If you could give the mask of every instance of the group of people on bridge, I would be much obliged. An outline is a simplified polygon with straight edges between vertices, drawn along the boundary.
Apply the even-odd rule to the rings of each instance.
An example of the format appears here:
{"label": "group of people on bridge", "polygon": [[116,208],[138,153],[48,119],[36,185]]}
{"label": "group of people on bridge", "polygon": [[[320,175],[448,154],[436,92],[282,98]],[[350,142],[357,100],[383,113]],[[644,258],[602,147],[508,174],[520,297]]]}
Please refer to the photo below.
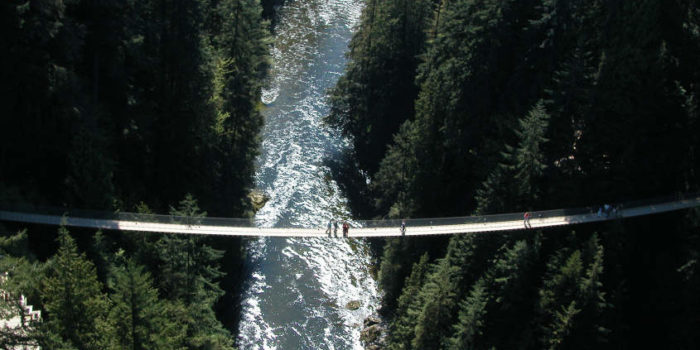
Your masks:
{"label": "group of people on bridge", "polygon": [[[339,222],[340,221],[331,219],[328,221],[326,233],[330,239],[331,235],[331,231],[333,228],[333,233],[336,238],[338,237],[338,230]],[[343,233],[343,237],[348,237],[349,227],[349,225],[347,221],[343,221],[342,226]]]}
{"label": "group of people on bridge", "polygon": [[[333,236],[337,238],[338,236],[338,231],[339,221],[337,220],[330,219],[328,220],[326,233],[330,239],[333,232]],[[348,222],[344,220],[342,224],[343,235],[344,239],[348,237],[349,230],[349,226]],[[402,220],[400,227],[400,232],[402,236],[405,236],[406,229],[406,225],[405,220]]]}
{"label": "group of people on bridge", "polygon": [[620,211],[620,205],[617,205],[613,206],[609,204],[605,204],[599,208],[597,214],[598,218],[599,217],[605,216],[605,218],[609,218],[612,214],[613,217],[617,217],[619,215]]}

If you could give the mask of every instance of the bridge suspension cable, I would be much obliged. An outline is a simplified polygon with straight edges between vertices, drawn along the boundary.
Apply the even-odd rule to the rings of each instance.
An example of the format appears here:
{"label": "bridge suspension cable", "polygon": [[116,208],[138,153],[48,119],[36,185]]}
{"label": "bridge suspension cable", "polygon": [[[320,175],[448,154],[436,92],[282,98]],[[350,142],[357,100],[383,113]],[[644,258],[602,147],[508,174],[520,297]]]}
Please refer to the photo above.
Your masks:
{"label": "bridge suspension cable", "polygon": [[[422,219],[405,219],[406,227],[405,232],[400,229],[402,220],[386,220],[348,221],[351,225],[348,237],[379,237],[432,235],[489,232],[543,228],[629,218],[691,208],[700,206],[700,193],[622,203],[613,203],[606,206],[607,210],[600,206],[538,211],[530,211],[528,220],[524,220],[523,212],[480,216]],[[3,208],[0,212],[0,221],[6,221],[112,230],[187,234],[231,236],[309,237],[328,237],[325,224],[315,228],[269,228],[257,227],[252,219],[185,217],[167,215],[72,211],[62,213],[53,213],[60,209],[22,209],[7,210]]]}

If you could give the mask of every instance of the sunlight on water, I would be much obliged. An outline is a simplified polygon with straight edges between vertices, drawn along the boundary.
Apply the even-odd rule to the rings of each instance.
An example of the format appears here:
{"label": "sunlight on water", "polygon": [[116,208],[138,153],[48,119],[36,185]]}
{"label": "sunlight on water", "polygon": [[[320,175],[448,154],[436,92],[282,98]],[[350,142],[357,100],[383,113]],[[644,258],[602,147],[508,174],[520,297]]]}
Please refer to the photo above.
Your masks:
{"label": "sunlight on water", "polygon": [[[349,217],[345,199],[330,175],[330,170],[323,161],[339,154],[349,143],[323,126],[321,119],[329,110],[325,96],[327,90],[333,86],[344,69],[347,46],[361,11],[361,0],[310,0],[306,1],[288,1],[281,9],[272,52],[273,65],[268,83],[262,94],[266,124],[263,133],[263,143],[256,176],[257,186],[271,198],[256,216],[256,224],[265,227],[281,226],[310,227],[325,226],[329,218],[345,219]],[[238,344],[242,349],[361,349],[359,335],[364,318],[374,311],[379,301],[376,283],[369,274],[370,257],[364,242],[322,238],[303,239],[262,238],[250,242],[247,248],[250,274],[245,286]],[[353,312],[345,307],[349,301],[360,301],[362,306]]]}

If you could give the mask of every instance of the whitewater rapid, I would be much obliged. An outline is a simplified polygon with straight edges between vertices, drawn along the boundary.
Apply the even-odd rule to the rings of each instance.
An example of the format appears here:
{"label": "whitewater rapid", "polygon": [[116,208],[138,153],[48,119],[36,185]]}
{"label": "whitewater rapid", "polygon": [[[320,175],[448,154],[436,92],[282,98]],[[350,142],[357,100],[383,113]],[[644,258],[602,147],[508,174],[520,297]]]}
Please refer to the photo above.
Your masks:
{"label": "whitewater rapid", "polygon": [[[322,0],[287,1],[279,12],[272,52],[273,64],[269,80],[262,96],[266,121],[255,184],[271,198],[256,215],[256,224],[263,227],[324,227],[330,218],[352,221],[346,200],[333,179],[326,161],[338,156],[349,145],[348,141],[322,124],[322,118],[330,111],[325,95],[342,73],[346,63],[345,56],[352,33],[359,20],[362,4],[361,0]],[[359,336],[363,320],[374,312],[379,302],[377,286],[369,271],[371,262],[369,250],[365,242],[357,240],[319,238],[307,239],[261,238],[250,241],[246,247],[249,276],[244,287],[242,313],[237,344],[241,349],[362,349]],[[346,308],[349,301],[359,301],[361,306],[356,311]]]}

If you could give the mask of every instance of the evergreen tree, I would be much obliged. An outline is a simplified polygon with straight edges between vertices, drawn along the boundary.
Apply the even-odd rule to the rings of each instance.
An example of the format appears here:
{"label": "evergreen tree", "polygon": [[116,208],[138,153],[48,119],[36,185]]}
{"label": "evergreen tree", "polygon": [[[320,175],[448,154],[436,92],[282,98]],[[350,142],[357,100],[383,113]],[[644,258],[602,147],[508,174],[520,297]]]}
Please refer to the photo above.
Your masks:
{"label": "evergreen tree", "polygon": [[419,349],[438,349],[442,346],[444,338],[447,334],[446,330],[449,326],[458,301],[457,289],[460,281],[458,275],[458,268],[450,265],[447,259],[442,259],[437,264],[421,290],[419,297],[424,303],[419,314],[417,316],[414,337],[411,342],[412,348]]}
{"label": "evergreen tree", "polygon": [[[147,232],[129,231],[131,232],[123,232],[124,238],[123,246],[126,251],[131,253],[130,255],[134,260],[147,268],[155,278],[159,277],[160,273],[157,269],[159,265],[159,259],[158,254],[153,254],[158,251],[157,243],[163,235]],[[135,211],[137,217],[141,214],[149,215],[154,214],[150,208],[143,201],[136,206]]]}
{"label": "evergreen tree", "polygon": [[544,156],[542,152],[542,145],[548,141],[544,136],[547,129],[549,118],[544,108],[543,102],[539,101],[528,114],[526,118],[520,122],[521,132],[517,132],[519,143],[515,153],[516,169],[514,180],[517,183],[518,195],[531,201],[536,203],[540,198],[539,182],[542,178],[547,167],[544,163]]}
{"label": "evergreen tree", "polygon": [[342,130],[343,134],[352,137],[355,153],[361,169],[373,175],[377,170],[381,159],[392,136],[404,121],[413,118],[413,102],[419,92],[414,82],[418,62],[418,56],[422,54],[425,46],[425,34],[431,19],[433,5],[431,1],[390,0],[392,1],[369,1],[362,14],[361,23],[350,44],[349,61],[344,74],[330,93],[331,111],[326,120],[329,124]]}
{"label": "evergreen tree", "polygon": [[[59,230],[58,242],[60,246],[58,251],[48,264],[47,276],[43,282],[41,294],[43,302],[45,322],[48,330],[63,341],[79,349],[105,349],[107,340],[105,335],[111,333],[111,325],[107,320],[107,312],[110,307],[110,302],[102,292],[102,287],[97,278],[96,270],[93,264],[85,258],[85,254],[79,254],[76,243],[66,229],[63,225]],[[51,344],[42,344],[42,347],[53,348]]]}
{"label": "evergreen tree", "polygon": [[399,239],[388,239],[383,248],[383,253],[380,265],[379,276],[379,283],[386,296],[385,300],[395,300],[400,292],[403,287],[398,280],[401,267],[399,257],[401,254],[402,249],[401,248],[405,243]]}
{"label": "evergreen tree", "polygon": [[600,63],[596,88],[593,95],[593,110],[586,122],[587,127],[581,137],[580,148],[585,161],[582,167],[593,187],[588,187],[587,194],[595,194],[598,201],[616,199],[633,194],[640,197],[656,196],[669,192],[671,188],[681,188],[683,172],[679,167],[687,154],[688,120],[683,110],[683,97],[674,78],[678,59],[669,51],[667,42],[676,40],[666,36],[668,24],[662,1],[649,0],[632,3],[608,3],[607,40],[602,42],[604,59]]}
{"label": "evergreen tree", "polygon": [[488,258],[501,243],[501,239],[492,239],[496,236],[486,239],[473,235],[462,235],[451,238],[444,258],[438,260],[427,276],[418,296],[422,303],[416,322],[414,337],[411,342],[412,348],[438,348],[446,345],[451,333],[450,327],[458,316],[459,302],[465,293],[461,286],[473,284],[486,269]]}
{"label": "evergreen tree", "polygon": [[541,327],[541,346],[549,348],[577,348],[586,344],[600,343],[605,340],[606,329],[598,322],[607,305],[602,287],[601,276],[603,272],[603,248],[600,244],[595,234],[586,242],[584,250],[564,247],[557,251],[547,264],[547,273],[540,294],[537,309],[541,319],[538,323]]}
{"label": "evergreen tree", "polygon": [[540,245],[539,234],[530,243],[524,240],[518,241],[511,245],[507,244],[502,247],[492,265],[472,287],[465,299],[461,301],[458,321],[453,327],[455,331],[448,344],[452,348],[509,348],[530,346],[533,331],[525,321],[530,317],[537,289],[532,284],[534,277],[533,271],[538,260]]}
{"label": "evergreen tree", "polygon": [[[194,298],[202,288],[206,293],[218,297],[222,292],[220,287],[213,281],[221,277],[221,273],[218,269],[216,263],[222,257],[222,252],[211,248],[201,236],[188,235],[184,236],[170,235],[163,235],[156,244],[160,249],[160,256],[163,268],[163,276],[161,290],[172,299],[182,299],[188,305],[193,302]],[[201,212],[195,199],[189,193],[180,203],[177,209],[171,207],[171,213],[181,224],[196,225],[206,216],[206,212]]]}
{"label": "evergreen tree", "polygon": [[113,271],[116,257],[115,250],[115,243],[109,236],[105,236],[102,232],[98,230],[93,237],[93,240],[91,250],[92,259],[91,259],[95,266],[99,281],[108,281],[108,275]]}
{"label": "evergreen tree", "polygon": [[397,307],[395,312],[396,316],[392,324],[388,345],[388,349],[409,349],[411,346],[411,340],[413,336],[418,315],[420,314],[422,302],[419,297],[419,293],[428,272],[428,256],[426,252],[412,268],[411,275],[407,278],[397,302]]}
{"label": "evergreen tree", "polygon": [[[195,193],[209,211],[224,216],[241,216],[248,207],[245,195],[252,181],[262,119],[259,112],[260,84],[267,66],[267,23],[260,18],[261,5],[257,0],[188,1],[154,0],[132,2],[75,0],[63,2],[11,1],[0,5],[0,43],[8,53],[0,58],[0,100],[4,108],[0,133],[0,192],[15,191],[19,202],[30,197],[32,202],[71,207],[124,210],[138,206],[162,212],[186,193]],[[168,285],[176,288],[163,294],[178,300],[165,307],[171,316],[191,325],[189,333],[202,335],[201,347],[216,343],[225,348],[231,344],[230,336],[214,318],[213,303],[223,291],[215,282],[221,275],[214,263],[222,254],[210,248],[211,242],[134,233],[130,238],[100,236],[94,247],[99,279],[105,280],[114,262],[114,251],[121,248],[149,270],[159,288]],[[45,348],[78,347],[96,346],[95,336],[86,333],[86,340],[69,334],[48,308],[43,344]],[[178,313],[186,299],[202,308],[196,313],[207,321],[196,322],[186,313]],[[240,258],[240,243],[225,246],[233,270]]]}
{"label": "evergreen tree", "polygon": [[2,24],[0,28],[0,42],[7,52],[0,57],[0,102],[4,107],[2,118],[3,127],[0,131],[0,181],[9,184],[15,184],[23,188],[32,188],[46,198],[57,200],[63,197],[62,189],[73,126],[80,121],[80,108],[77,99],[80,88],[75,72],[76,59],[80,47],[83,43],[78,26],[66,14],[71,3],[57,2],[42,2],[13,1],[2,4]]}
{"label": "evergreen tree", "polygon": [[579,190],[585,187],[581,182],[585,181],[581,166],[580,139],[586,127],[585,123],[591,112],[592,92],[596,82],[595,77],[596,64],[598,60],[594,59],[593,53],[577,47],[563,61],[553,74],[551,89],[546,89],[547,100],[545,104],[549,110],[551,116],[550,125],[545,135],[549,142],[543,145],[545,161],[549,166],[547,173],[549,185],[543,191],[544,196],[565,206],[576,206],[585,204],[582,200],[583,194]]}
{"label": "evergreen tree", "polygon": [[433,257],[444,255],[444,251],[443,247],[444,243],[444,239],[412,237],[405,239],[389,239],[384,246],[378,276],[379,283],[386,296],[383,308],[390,313],[396,305],[395,303],[407,278],[411,273],[414,262],[426,254]]}
{"label": "evergreen tree", "polygon": [[[412,176],[410,184],[401,186],[411,191],[407,197],[416,202],[415,211],[423,216],[461,214],[474,209],[473,195],[476,189],[476,181],[485,178],[481,164],[491,165],[510,122],[507,116],[513,112],[521,113],[510,101],[501,102],[501,96],[512,94],[515,88],[507,76],[519,67],[512,59],[519,56],[525,48],[519,40],[535,6],[529,1],[505,1],[496,3],[485,1],[457,1],[448,3],[442,12],[436,36],[419,69],[420,92],[415,105],[416,111],[415,126],[402,129],[399,139],[409,139],[414,145],[405,149],[416,151],[415,167],[407,170]],[[395,167],[399,163],[394,161],[386,164]],[[530,96],[518,96],[513,98],[522,99]],[[394,169],[388,169],[382,173],[390,173]]]}
{"label": "evergreen tree", "polygon": [[[199,349],[229,349],[233,347],[230,334],[224,329],[216,318],[212,308],[217,299],[222,296],[223,292],[216,280],[222,276],[217,264],[224,253],[209,246],[203,237],[190,235],[185,236],[163,235],[157,243],[161,266],[161,275],[160,290],[169,300],[182,302],[186,309],[187,317],[183,320],[187,325],[187,346]],[[186,224],[197,224],[202,218],[206,216],[206,212],[201,212],[196,201],[191,195],[187,195],[180,203],[177,209],[171,207],[171,214],[179,220],[184,220]]]}
{"label": "evergreen tree", "polygon": [[547,130],[549,117],[544,108],[544,103],[540,100],[525,117],[519,121],[519,128],[516,132],[518,143],[517,149],[506,145],[502,155],[503,163],[499,163],[477,192],[478,212],[482,213],[497,212],[504,212],[516,210],[531,210],[540,199],[541,186],[547,167],[542,149],[544,144],[548,141],[544,136]]}
{"label": "evergreen tree", "polygon": [[489,302],[491,297],[486,288],[486,281],[483,279],[479,279],[472,288],[467,298],[460,303],[459,323],[456,327],[456,332],[453,338],[451,338],[449,343],[448,348],[453,349],[472,349],[477,348],[477,344],[476,340],[483,334],[486,323],[484,319],[487,312],[486,307]]}
{"label": "evergreen tree", "polygon": [[[430,43],[419,69],[415,119],[403,123],[390,145],[371,184],[377,209],[390,217],[464,215],[476,208],[477,213],[511,212],[546,207],[569,207],[696,190],[698,136],[690,131],[697,129],[698,65],[698,17],[697,5],[691,2],[664,3],[656,0],[629,3],[613,1],[469,1],[435,2],[436,14],[428,36]],[[559,230],[546,235],[541,248],[527,248],[528,254],[515,254],[520,243],[486,266],[494,250],[482,247],[499,239],[479,241],[462,263],[451,247],[422,283],[415,323],[406,323],[407,311],[398,311],[393,320],[390,347],[412,347],[394,337],[412,337],[413,346],[568,348],[648,346],[632,334],[653,334],[654,345],[692,348],[696,340],[690,329],[698,323],[682,307],[697,304],[686,298],[695,285],[695,230],[686,228],[688,218],[670,215],[664,218],[631,220],[619,223],[581,228],[584,236],[600,231],[602,240],[563,240]],[[380,280],[395,304],[405,269],[419,257],[408,257],[397,242],[386,244],[382,264],[386,274]],[[446,319],[456,333],[441,333]],[[659,231],[667,232],[663,240],[657,240]],[[513,256],[529,257],[524,264]]]}
{"label": "evergreen tree", "polygon": [[216,196],[217,210],[228,215],[242,212],[245,207],[242,199],[239,204],[230,198],[246,198],[247,190],[251,185],[255,159],[258,153],[259,134],[263,124],[263,118],[259,111],[261,83],[269,65],[268,50],[270,41],[266,22],[262,21],[259,0],[227,0],[219,2],[215,12],[221,19],[220,29],[212,32],[214,47],[218,49],[213,62],[214,88],[211,102],[215,104],[217,118],[214,127],[216,135],[216,156],[219,173],[217,179],[218,189],[214,191]]}
{"label": "evergreen tree", "polygon": [[73,137],[72,144],[72,149],[68,157],[69,165],[69,174],[66,179],[67,185],[67,195],[73,197],[71,200],[76,206],[97,209],[111,209],[113,202],[114,187],[112,183],[112,165],[110,161],[105,158],[106,151],[98,145],[98,138],[94,135],[90,135],[87,131],[83,130]]}
{"label": "evergreen tree", "polygon": [[416,192],[415,186],[416,182],[415,171],[419,166],[416,140],[419,138],[420,132],[415,122],[406,121],[394,137],[393,143],[389,145],[385,156],[382,160],[374,181],[370,184],[375,200],[374,205],[378,212],[385,213],[391,218],[411,217],[417,210],[416,205],[410,195]]}
{"label": "evergreen tree", "polygon": [[[177,319],[170,318],[168,314],[168,302],[159,300],[157,291],[152,285],[150,273],[144,272],[143,267],[138,265],[131,259],[127,259],[121,266],[116,267],[110,284],[112,308],[109,312],[109,318],[115,329],[115,338],[112,346],[116,349],[175,349],[184,348],[186,325],[177,323]],[[184,313],[184,308],[178,312]]]}

